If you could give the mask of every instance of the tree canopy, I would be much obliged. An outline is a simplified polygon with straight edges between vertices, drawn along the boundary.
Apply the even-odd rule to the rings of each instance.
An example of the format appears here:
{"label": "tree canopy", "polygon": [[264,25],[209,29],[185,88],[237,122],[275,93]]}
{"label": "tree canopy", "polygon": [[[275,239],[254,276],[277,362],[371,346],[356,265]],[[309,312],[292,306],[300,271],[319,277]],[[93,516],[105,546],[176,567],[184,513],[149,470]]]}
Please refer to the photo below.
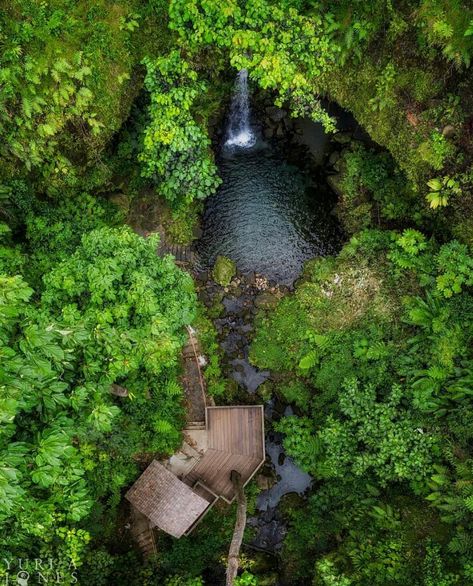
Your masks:
{"label": "tree canopy", "polygon": [[[249,355],[254,367],[272,371],[265,393],[292,410],[271,424],[283,440],[285,452],[314,479],[305,499],[284,501],[278,512],[287,530],[280,555],[266,558],[249,550],[242,559],[238,585],[271,585],[279,571],[287,584],[448,586],[473,584],[473,351],[473,6],[464,0],[337,0],[81,0],[0,0],[0,560],[53,559],[53,566],[41,568],[46,578],[63,583],[196,586],[221,579],[233,523],[232,510],[216,506],[193,535],[177,542],[161,535],[156,558],[144,564],[131,542],[122,495],[152,458],[168,458],[181,443],[185,419],[181,359],[188,324],[198,326],[207,361],[203,368],[209,391],[221,402],[261,400],[235,391],[235,381],[226,379],[214,326],[223,295],[235,276],[220,284],[214,275],[215,304],[206,310],[198,300],[203,288],[164,251],[193,240],[205,199],[215,195],[221,183],[217,150],[235,73],[245,68],[260,112],[282,107],[291,117],[321,125],[335,146],[322,171],[307,164],[305,170],[318,179],[327,176],[338,197],[336,212],[346,237],[339,254],[308,261],[298,282],[269,308],[260,302]],[[355,137],[339,132],[331,102],[352,115],[359,127]],[[248,513],[255,511],[257,485],[248,486]],[[0,562],[0,581],[19,571]],[[112,393],[114,384],[127,390],[124,397]]]}

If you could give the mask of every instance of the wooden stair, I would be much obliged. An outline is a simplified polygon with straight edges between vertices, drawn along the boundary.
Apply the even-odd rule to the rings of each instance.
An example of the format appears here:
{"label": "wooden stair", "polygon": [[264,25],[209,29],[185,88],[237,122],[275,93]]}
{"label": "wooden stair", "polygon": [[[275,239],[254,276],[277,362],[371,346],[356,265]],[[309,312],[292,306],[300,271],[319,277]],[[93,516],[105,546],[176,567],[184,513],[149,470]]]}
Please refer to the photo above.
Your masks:
{"label": "wooden stair", "polygon": [[134,539],[140,549],[144,559],[148,559],[152,556],[157,554],[157,549],[153,530],[147,517],[140,512],[134,507],[132,507],[132,515],[131,532]]}
{"label": "wooden stair", "polygon": [[186,422],[186,429],[191,430],[205,430],[206,428],[205,421],[194,421],[190,422]]}
{"label": "wooden stair", "polygon": [[195,258],[195,251],[191,247],[177,244],[169,244],[162,241],[158,249],[158,254],[161,256],[168,254],[174,256],[176,264],[181,265],[184,267],[191,266],[194,264]]}

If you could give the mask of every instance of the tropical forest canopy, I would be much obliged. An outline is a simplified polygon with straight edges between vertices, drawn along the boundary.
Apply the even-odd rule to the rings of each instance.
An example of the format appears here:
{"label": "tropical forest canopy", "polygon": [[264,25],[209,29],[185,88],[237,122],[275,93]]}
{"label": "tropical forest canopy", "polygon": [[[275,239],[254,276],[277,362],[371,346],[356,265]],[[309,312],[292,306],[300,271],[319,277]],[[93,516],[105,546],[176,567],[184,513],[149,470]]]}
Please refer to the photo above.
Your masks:
{"label": "tropical forest canopy", "polygon": [[[331,100],[350,112],[372,140],[344,148],[339,165],[337,211],[347,239],[339,255],[309,261],[295,288],[274,308],[260,311],[250,355],[255,366],[272,370],[276,395],[292,405],[294,412],[274,425],[283,434],[286,452],[315,479],[306,502],[286,509],[288,531],[280,557],[285,583],[330,586],[402,585],[441,586],[473,584],[473,6],[466,0],[158,0],[72,1],[0,0],[0,558],[52,558],[65,583],[203,585],[210,570],[221,564],[231,535],[232,515],[214,510],[189,539],[162,539],[156,558],[144,566],[138,553],[119,537],[123,493],[153,456],[169,456],[180,444],[184,418],[180,357],[188,324],[199,324],[210,363],[204,373],[217,402],[229,400],[210,319],[198,300],[192,278],[167,255],[158,255],[159,235],[144,237],[129,227],[137,201],[152,201],[169,240],[189,243],[205,199],[215,193],[221,182],[212,145],[214,120],[222,118],[236,71],[246,67],[255,92],[264,93],[295,117],[320,122],[329,135],[337,123],[323,105]],[[275,584],[271,568],[253,562],[249,551],[239,584]],[[119,398],[111,392],[115,384],[126,389],[129,397]]]}

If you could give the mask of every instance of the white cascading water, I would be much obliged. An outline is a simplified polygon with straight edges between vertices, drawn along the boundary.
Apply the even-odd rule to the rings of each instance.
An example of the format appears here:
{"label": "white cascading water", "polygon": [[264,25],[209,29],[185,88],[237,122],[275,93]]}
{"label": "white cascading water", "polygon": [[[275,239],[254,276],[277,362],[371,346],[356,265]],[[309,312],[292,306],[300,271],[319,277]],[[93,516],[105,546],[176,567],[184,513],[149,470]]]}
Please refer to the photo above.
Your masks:
{"label": "white cascading water", "polygon": [[225,145],[229,147],[233,147],[248,148],[254,145],[256,141],[256,136],[251,128],[250,119],[249,97],[248,86],[248,73],[246,69],[243,69],[238,72],[232,101]]}

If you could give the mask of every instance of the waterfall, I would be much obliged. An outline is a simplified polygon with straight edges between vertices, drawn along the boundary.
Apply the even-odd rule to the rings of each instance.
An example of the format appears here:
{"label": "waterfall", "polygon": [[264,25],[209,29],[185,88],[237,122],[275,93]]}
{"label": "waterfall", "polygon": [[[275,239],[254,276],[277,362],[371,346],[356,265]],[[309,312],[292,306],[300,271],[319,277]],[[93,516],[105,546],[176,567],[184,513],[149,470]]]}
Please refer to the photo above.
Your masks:
{"label": "waterfall", "polygon": [[246,69],[242,69],[237,76],[232,100],[229,120],[227,130],[227,138],[225,144],[227,146],[234,147],[248,148],[254,145],[256,141],[256,137],[251,128],[248,86],[248,73]]}

